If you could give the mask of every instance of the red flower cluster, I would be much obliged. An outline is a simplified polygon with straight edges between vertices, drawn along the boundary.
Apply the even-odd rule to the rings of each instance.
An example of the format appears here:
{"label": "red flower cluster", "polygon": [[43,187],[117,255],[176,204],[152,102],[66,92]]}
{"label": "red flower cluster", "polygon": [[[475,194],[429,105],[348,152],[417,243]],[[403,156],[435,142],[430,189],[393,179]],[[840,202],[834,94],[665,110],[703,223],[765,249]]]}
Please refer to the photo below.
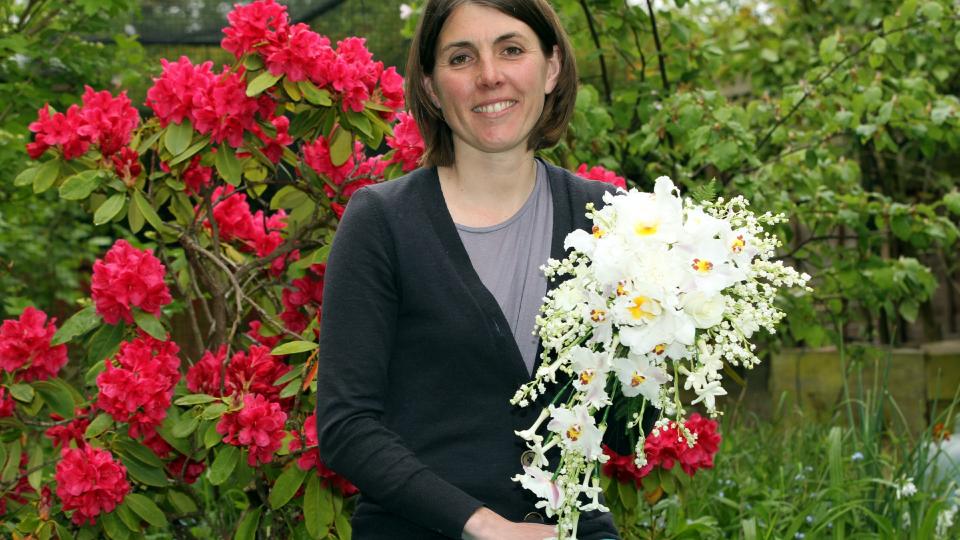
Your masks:
{"label": "red flower cluster", "polygon": [[139,156],[137,152],[131,148],[127,147],[123,147],[117,154],[113,155],[111,159],[114,170],[118,177],[129,187],[133,186],[142,171],[142,166],[139,161]]}
{"label": "red flower cluster", "polygon": [[346,162],[338,166],[333,165],[330,155],[329,140],[321,135],[312,143],[308,143],[303,145],[304,160],[314,171],[327,177],[339,188],[339,197],[336,191],[329,185],[324,185],[325,194],[332,200],[331,206],[338,218],[342,217],[345,207],[340,201],[346,202],[356,191],[365,186],[380,182],[383,178],[384,172],[389,163],[385,161],[379,156],[366,158],[363,145],[360,141],[355,142],[353,154],[348,158]]}
{"label": "red flower cluster", "polygon": [[129,435],[136,438],[152,436],[158,426],[162,424],[170,405],[174,387],[180,378],[179,348],[173,341],[159,341],[147,335],[143,334],[132,341],[123,343],[114,360],[106,360],[106,370],[97,376],[98,396],[97,407],[107,412],[117,421],[129,423]]}
{"label": "red flower cluster", "polygon": [[394,135],[386,137],[387,145],[395,151],[390,163],[401,163],[403,172],[412,171],[418,167],[425,148],[421,134],[415,121],[409,113],[398,113],[398,123],[393,127]]}
{"label": "red flower cluster", "polygon": [[703,417],[695,412],[683,425],[698,437],[693,447],[689,447],[676,423],[671,423],[667,428],[651,433],[645,440],[644,449],[648,463],[642,468],[635,467],[634,455],[621,455],[604,445],[604,452],[610,459],[603,465],[603,473],[621,482],[633,481],[639,488],[643,479],[657,466],[669,471],[678,462],[684,471],[692,477],[698,469],[713,468],[713,460],[722,438],[717,432],[718,422]]}
{"label": "red flower cluster", "polygon": [[[214,202],[213,213],[220,239],[226,242],[239,241],[241,250],[255,253],[259,257],[266,257],[273,253],[279,245],[284,242],[280,231],[286,227],[286,213],[282,209],[267,217],[261,209],[252,214],[245,194],[235,192],[232,185],[217,187],[210,196]],[[277,276],[282,270],[285,258],[279,256],[274,262],[271,269]],[[205,220],[205,226],[211,227],[209,220]]]}
{"label": "red flower cluster", "polygon": [[67,347],[63,344],[51,347],[51,340],[56,331],[55,318],[51,318],[47,325],[47,316],[44,312],[28,306],[21,314],[19,318],[6,320],[0,326],[0,369],[14,374],[18,380],[27,381],[48,379],[56,376],[59,371],[67,362]]}
{"label": "red flower cluster", "polygon": [[310,265],[309,271],[301,278],[293,280],[292,287],[283,289],[281,299],[285,309],[280,316],[287,328],[293,332],[300,333],[304,331],[314,317],[319,316],[323,295],[325,264]]}
{"label": "red flower cluster", "polygon": [[[349,37],[337,43],[336,49],[331,47],[329,39],[314,32],[305,23],[291,25],[285,7],[270,0],[259,0],[246,5],[237,5],[228,16],[229,26],[223,30],[226,37],[221,42],[222,47],[239,58],[250,53],[260,54],[268,71],[275,76],[284,76],[295,82],[308,80],[322,88],[327,88],[339,94],[343,110],[362,111],[367,101],[372,99],[394,109],[403,108],[403,78],[393,69],[384,70],[382,62],[374,62],[363,38]],[[380,96],[376,91],[379,82]]]}
{"label": "red flower cluster", "polygon": [[206,469],[206,465],[205,461],[196,461],[189,459],[187,456],[181,455],[174,460],[166,464],[166,469],[169,475],[174,478],[181,478],[188,484],[193,484]]}
{"label": "red flower cluster", "polygon": [[[72,443],[79,448],[87,444],[84,435],[86,429],[90,423],[89,413],[90,409],[86,407],[75,409],[75,419],[65,424],[56,425],[47,429],[44,434],[52,441],[54,447],[68,448]],[[64,419],[55,413],[50,415],[51,419],[56,422]]]}
{"label": "red flower cluster", "polygon": [[[265,336],[261,334],[262,322],[255,320],[250,322],[249,327],[249,331],[245,334],[255,342],[272,350],[281,341],[281,336],[277,335],[271,336]],[[297,254],[297,258],[299,258],[299,254]]]}
{"label": "red flower cluster", "polygon": [[82,106],[71,105],[65,113],[54,113],[51,117],[49,104],[38,111],[38,119],[29,125],[29,130],[36,133],[35,141],[26,145],[30,158],[37,159],[49,148],[54,147],[61,151],[64,158],[68,160],[76,158],[86,153],[91,144],[97,145],[102,155],[107,158],[118,152],[129,144],[133,131],[139,123],[139,113],[124,92],[115,98],[107,91],[96,92],[87,85],[82,100]]}
{"label": "red flower cluster", "polygon": [[215,354],[207,350],[200,360],[188,369],[186,377],[188,390],[195,393],[204,393],[215,396],[244,394],[251,393],[259,394],[272,401],[278,401],[281,388],[272,383],[288,372],[291,368],[269,353],[271,349],[265,346],[252,345],[247,352],[241,351],[235,352],[225,370],[224,392],[220,391],[221,371],[226,355],[226,346],[221,346]]}
{"label": "red flower cluster", "polygon": [[92,285],[92,297],[97,311],[108,324],[115,324],[122,319],[128,323],[133,323],[132,308],[136,307],[145,312],[159,315],[161,307],[171,302],[172,298],[168,288],[164,281],[166,267],[153,255],[152,250],[143,250],[132,247],[127,241],[121,239],[116,241],[106,254],[103,260],[97,259],[93,266]]}
{"label": "red flower cluster", "polygon": [[576,174],[581,177],[586,179],[599,181],[611,184],[620,188],[626,189],[626,182],[625,178],[619,176],[615,173],[606,169],[601,166],[595,166],[589,169],[586,164],[581,164],[577,169]]}
{"label": "red flower cluster", "polygon": [[307,417],[302,435],[296,431],[292,432],[293,438],[289,444],[289,450],[293,452],[303,448],[307,449],[297,459],[297,466],[305,472],[315,468],[322,481],[322,485],[326,487],[335,487],[345,498],[358,493],[358,489],[346,479],[330,469],[324,464],[319,455],[316,419],[315,413]]}
{"label": "red flower cluster", "polygon": [[224,442],[237,446],[248,446],[248,464],[254,466],[272,461],[274,453],[281,447],[284,436],[284,426],[287,416],[281,409],[280,405],[270,401],[260,394],[246,394],[242,396],[243,404],[239,411],[229,412],[222,417],[216,428],[217,432],[224,435]]}
{"label": "red flower cluster", "polygon": [[55,477],[57,484],[56,492],[62,503],[64,511],[74,511],[72,518],[73,523],[81,525],[88,521],[92,525],[96,523],[96,517],[104,512],[110,512],[121,503],[130,489],[124,465],[114,459],[109,451],[89,446],[81,448],[63,448],[60,459],[56,466]]}

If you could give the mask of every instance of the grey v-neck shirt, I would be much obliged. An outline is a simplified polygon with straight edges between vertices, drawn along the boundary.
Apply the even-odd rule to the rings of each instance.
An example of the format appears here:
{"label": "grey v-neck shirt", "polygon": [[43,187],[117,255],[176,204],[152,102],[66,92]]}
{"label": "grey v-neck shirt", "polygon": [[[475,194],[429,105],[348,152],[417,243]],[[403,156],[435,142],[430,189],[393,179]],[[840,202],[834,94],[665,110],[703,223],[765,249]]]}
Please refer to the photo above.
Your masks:
{"label": "grey v-neck shirt", "polygon": [[456,224],[459,235],[473,266],[484,285],[496,299],[509,325],[527,368],[528,373],[532,373],[539,340],[533,333],[536,317],[547,289],[547,282],[540,268],[549,259],[552,236],[553,216],[553,203],[545,166],[537,160],[536,184],[526,202],[514,215],[502,223],[487,227],[472,227]]}

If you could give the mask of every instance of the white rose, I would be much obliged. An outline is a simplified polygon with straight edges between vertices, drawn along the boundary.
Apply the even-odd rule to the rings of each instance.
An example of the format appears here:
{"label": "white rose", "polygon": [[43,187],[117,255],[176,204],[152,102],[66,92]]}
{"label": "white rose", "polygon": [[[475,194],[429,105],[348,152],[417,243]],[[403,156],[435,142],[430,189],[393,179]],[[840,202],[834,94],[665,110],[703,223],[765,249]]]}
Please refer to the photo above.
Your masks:
{"label": "white rose", "polygon": [[720,294],[708,294],[702,291],[698,291],[686,294],[683,300],[683,311],[692,318],[698,328],[706,329],[718,325],[722,320],[724,312],[726,308],[726,298]]}

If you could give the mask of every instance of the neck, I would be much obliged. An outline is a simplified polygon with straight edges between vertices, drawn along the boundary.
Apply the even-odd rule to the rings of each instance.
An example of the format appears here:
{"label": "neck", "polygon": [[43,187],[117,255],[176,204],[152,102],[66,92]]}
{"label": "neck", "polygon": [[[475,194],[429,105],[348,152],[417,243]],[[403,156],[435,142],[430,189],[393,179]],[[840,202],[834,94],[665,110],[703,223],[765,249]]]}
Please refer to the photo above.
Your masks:
{"label": "neck", "polygon": [[439,167],[438,172],[448,205],[472,212],[489,213],[501,213],[519,209],[530,194],[536,182],[536,164],[533,150],[520,150],[512,152],[493,154],[484,153],[468,147],[455,149],[456,161],[451,167]]}

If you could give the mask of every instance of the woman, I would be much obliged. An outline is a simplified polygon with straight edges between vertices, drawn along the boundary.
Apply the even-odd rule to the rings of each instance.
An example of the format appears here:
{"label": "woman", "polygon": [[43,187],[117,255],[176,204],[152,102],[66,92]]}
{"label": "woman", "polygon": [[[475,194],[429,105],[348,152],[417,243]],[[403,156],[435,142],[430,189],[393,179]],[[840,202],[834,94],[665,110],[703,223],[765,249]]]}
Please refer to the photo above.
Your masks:
{"label": "woman", "polygon": [[[336,235],[327,265],[322,318],[317,416],[321,454],[326,463],[358,486],[362,494],[352,520],[357,539],[543,539],[557,534],[536,506],[536,497],[511,480],[529,458],[514,431],[527,428],[540,411],[508,404],[517,388],[531,377],[539,351],[533,321],[548,286],[538,267],[549,257],[562,257],[564,236],[575,228],[589,227],[583,211],[587,202],[599,203],[607,185],[585,181],[534,158],[534,151],[557,142],[573,111],[577,80],[571,48],[554,12],[545,0],[429,0],[411,48],[407,72],[407,100],[426,140],[425,167],[397,180],[359,190],[353,195]],[[592,513],[582,516],[578,537],[586,539],[618,538],[609,514]]]}

